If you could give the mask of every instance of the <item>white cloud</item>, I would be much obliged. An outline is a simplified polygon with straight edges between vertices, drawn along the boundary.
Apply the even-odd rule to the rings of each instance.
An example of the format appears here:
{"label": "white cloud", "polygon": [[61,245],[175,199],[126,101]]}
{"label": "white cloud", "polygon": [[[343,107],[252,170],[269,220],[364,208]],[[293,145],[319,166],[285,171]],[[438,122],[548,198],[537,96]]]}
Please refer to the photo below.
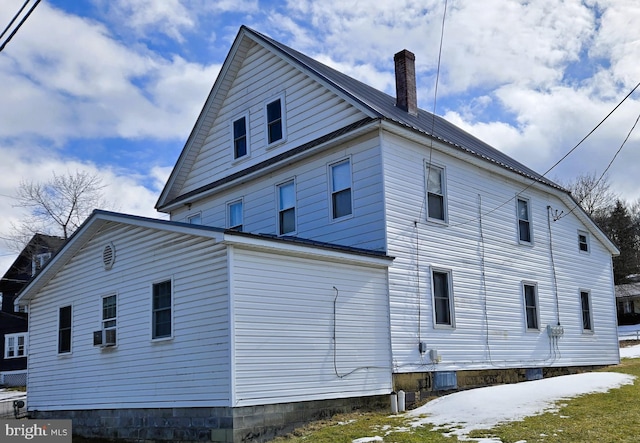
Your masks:
{"label": "white cloud", "polygon": [[44,3],[30,19],[30,27],[22,29],[20,37],[0,61],[0,75],[3,79],[2,91],[3,106],[0,110],[0,121],[11,122],[0,127],[0,136],[13,137],[29,133],[63,144],[67,139],[105,136],[167,138],[186,137],[219,70],[219,64],[206,66],[189,62],[180,57],[164,58],[144,48],[130,48],[116,41],[102,24],[65,13]]}
{"label": "white cloud", "polygon": [[142,36],[149,32],[159,32],[179,41],[183,41],[182,33],[194,27],[196,21],[192,11],[188,10],[180,0],[165,0],[161,1],[149,0],[109,0],[98,2],[102,7],[106,9],[111,17],[111,21],[122,24],[137,35]]}

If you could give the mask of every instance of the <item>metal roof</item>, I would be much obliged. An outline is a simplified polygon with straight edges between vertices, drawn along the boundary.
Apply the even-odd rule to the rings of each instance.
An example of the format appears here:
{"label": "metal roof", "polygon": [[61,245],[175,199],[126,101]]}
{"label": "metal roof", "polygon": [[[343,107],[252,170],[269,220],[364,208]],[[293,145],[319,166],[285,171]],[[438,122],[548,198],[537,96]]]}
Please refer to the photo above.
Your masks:
{"label": "metal roof", "polygon": [[243,29],[268,45],[287,59],[303,66],[376,114],[379,118],[387,120],[445,142],[455,148],[499,165],[512,171],[555,188],[564,190],[562,187],[495,148],[477,138],[439,116],[427,111],[419,109],[416,117],[395,106],[396,99],[389,95],[332,68],[252,29],[243,26]]}

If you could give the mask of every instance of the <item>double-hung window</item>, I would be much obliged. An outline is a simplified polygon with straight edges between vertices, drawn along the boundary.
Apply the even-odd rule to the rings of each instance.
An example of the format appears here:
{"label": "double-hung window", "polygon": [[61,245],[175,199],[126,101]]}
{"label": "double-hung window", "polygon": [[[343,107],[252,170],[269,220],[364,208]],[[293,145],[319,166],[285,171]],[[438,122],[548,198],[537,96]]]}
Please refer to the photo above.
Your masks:
{"label": "double-hung window", "polygon": [[152,339],[167,338],[172,336],[172,281],[168,280],[162,282],[153,284],[152,294]]}
{"label": "double-hung window", "polygon": [[446,221],[447,216],[446,203],[445,178],[444,169],[431,164],[426,164],[426,177],[427,199],[427,220]]}
{"label": "double-hung window", "polygon": [[243,229],[243,200],[237,200],[227,204],[228,224],[228,228],[233,230],[242,231]]}
{"label": "double-hung window", "polygon": [[592,315],[591,311],[590,294],[588,291],[580,290],[580,297],[582,317],[582,323],[584,331],[592,331],[593,329]]}
{"label": "double-hung window", "polygon": [[248,153],[248,127],[247,123],[248,119],[246,115],[233,121],[232,126],[233,147],[233,151],[234,159],[238,159],[247,155]]}
{"label": "double-hung window", "polygon": [[116,295],[110,295],[102,298],[102,329],[116,328],[116,324],[117,304]]}
{"label": "double-hung window", "polygon": [[539,330],[538,309],[537,285],[530,283],[523,283],[523,291],[525,312],[526,324],[526,328],[529,330]]}
{"label": "double-hung window", "polygon": [[278,231],[280,235],[296,232],[296,209],[295,182],[292,180],[277,186],[278,202]]}
{"label": "double-hung window", "polygon": [[27,333],[18,333],[14,334],[5,334],[5,352],[4,359],[24,357],[27,355]]}
{"label": "double-hung window", "polygon": [[72,335],[72,306],[66,306],[59,308],[58,331],[58,354],[71,353]]}
{"label": "double-hung window", "polygon": [[451,271],[432,270],[432,286],[435,326],[454,326],[453,301]]}
{"label": "double-hung window", "polygon": [[285,124],[283,104],[283,96],[266,104],[266,120],[267,138],[268,146],[285,138]]}
{"label": "double-hung window", "polygon": [[519,241],[522,243],[531,243],[532,239],[531,224],[530,203],[529,200],[522,198],[517,198],[517,206],[518,228]]}
{"label": "double-hung window", "polygon": [[582,252],[588,253],[589,251],[589,237],[587,232],[582,231],[578,231],[578,241],[579,251]]}
{"label": "double-hung window", "polygon": [[345,160],[330,166],[331,184],[331,193],[332,219],[342,218],[352,214],[351,169],[350,160]]}

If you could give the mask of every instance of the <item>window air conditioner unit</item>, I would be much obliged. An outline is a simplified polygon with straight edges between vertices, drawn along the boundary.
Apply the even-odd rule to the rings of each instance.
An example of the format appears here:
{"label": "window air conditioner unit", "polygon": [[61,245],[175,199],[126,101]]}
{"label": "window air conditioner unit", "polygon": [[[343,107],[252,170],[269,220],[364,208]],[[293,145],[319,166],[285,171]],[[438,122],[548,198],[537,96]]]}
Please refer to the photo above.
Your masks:
{"label": "window air conditioner unit", "polygon": [[96,346],[105,347],[116,346],[116,328],[109,328],[107,329],[98,330],[93,332],[93,345]]}

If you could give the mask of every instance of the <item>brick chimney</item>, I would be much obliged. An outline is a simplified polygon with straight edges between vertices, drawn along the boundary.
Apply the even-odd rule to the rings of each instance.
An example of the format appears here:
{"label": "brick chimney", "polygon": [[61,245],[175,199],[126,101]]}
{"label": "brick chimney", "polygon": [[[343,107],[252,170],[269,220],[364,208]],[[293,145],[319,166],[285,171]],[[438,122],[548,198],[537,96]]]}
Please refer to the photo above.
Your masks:
{"label": "brick chimney", "polygon": [[396,106],[412,115],[417,115],[417,97],[416,88],[415,65],[415,55],[411,52],[405,49],[394,55],[396,86]]}

